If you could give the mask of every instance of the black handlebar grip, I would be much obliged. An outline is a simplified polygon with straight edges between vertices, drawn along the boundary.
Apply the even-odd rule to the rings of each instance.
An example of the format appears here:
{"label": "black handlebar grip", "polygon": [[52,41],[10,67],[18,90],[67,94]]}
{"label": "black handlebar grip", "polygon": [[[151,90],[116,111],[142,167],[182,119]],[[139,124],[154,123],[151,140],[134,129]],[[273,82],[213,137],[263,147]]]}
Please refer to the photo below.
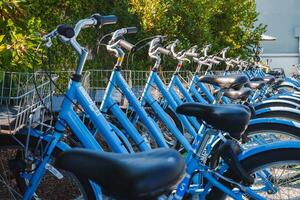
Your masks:
{"label": "black handlebar grip", "polygon": [[121,39],[120,41],[119,39],[119,45],[125,49],[131,52],[137,51],[136,50],[136,46],[126,41]]}
{"label": "black handlebar grip", "polygon": [[199,53],[186,52],[186,54],[184,55],[191,57],[199,57]]}
{"label": "black handlebar grip", "polygon": [[117,23],[117,19],[118,20],[116,16],[114,15],[101,16],[100,14],[96,14],[92,15],[93,18],[97,20],[96,28],[97,26],[98,28],[102,26],[110,24],[114,24]]}
{"label": "black handlebar grip", "polygon": [[126,30],[127,30],[127,34],[133,34],[138,32],[138,29],[135,27],[127,27]]}
{"label": "black handlebar grip", "polygon": [[158,47],[157,50],[158,51],[161,53],[165,55],[171,55],[171,51],[162,47]]}
{"label": "black handlebar grip", "polygon": [[57,28],[57,32],[58,34],[70,39],[70,38],[74,37],[75,33],[75,30],[71,27],[69,25],[61,24],[63,25],[59,25]]}

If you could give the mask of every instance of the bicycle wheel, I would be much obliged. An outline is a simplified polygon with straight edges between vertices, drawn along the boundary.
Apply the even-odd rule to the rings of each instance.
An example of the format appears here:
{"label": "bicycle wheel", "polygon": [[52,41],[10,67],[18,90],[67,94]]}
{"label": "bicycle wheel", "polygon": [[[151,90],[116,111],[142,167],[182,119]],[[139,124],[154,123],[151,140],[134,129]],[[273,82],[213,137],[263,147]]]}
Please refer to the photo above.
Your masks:
{"label": "bicycle wheel", "polygon": [[[284,148],[280,149],[272,150],[256,154],[241,161],[242,166],[255,178],[255,182],[249,187],[258,194],[268,199],[278,200],[293,199],[300,199],[300,177],[294,175],[300,173],[299,167],[300,165],[300,149],[290,148]],[[213,187],[207,198],[216,200],[219,199],[230,199],[221,191]],[[223,175],[238,182],[240,182],[240,180],[234,176],[234,172],[230,170]],[[272,187],[266,188],[265,180],[271,183]],[[227,182],[221,181],[222,183],[232,188],[235,187]],[[244,199],[250,199],[245,193]]]}
{"label": "bicycle wheel", "polygon": [[300,115],[297,111],[297,110],[287,108],[289,109],[287,110],[281,110],[282,108],[277,109],[275,108],[276,109],[272,109],[268,112],[262,113],[256,113],[256,118],[272,118],[283,119],[292,121],[300,123]]}
{"label": "bicycle wheel", "polygon": [[[46,141],[39,141],[38,138],[30,137],[28,152],[29,157],[25,157],[25,153],[24,144],[26,144],[26,136],[19,134],[13,136],[0,134],[0,141],[0,195],[1,199],[22,199],[26,187],[28,183],[28,179],[24,178],[23,174],[25,173],[30,174],[34,172],[35,166],[35,161],[39,160],[43,150],[46,145]],[[51,200],[68,199],[96,199],[90,184],[88,180],[74,175],[74,174],[58,169],[52,168],[53,167],[51,163],[55,161],[56,156],[61,152],[57,147],[52,154],[52,161],[48,166],[46,172],[43,176],[41,181],[35,193],[34,199],[47,199]]]}
{"label": "bicycle wheel", "polygon": [[250,148],[255,146],[279,141],[290,140],[300,140],[300,131],[297,127],[282,123],[270,122],[266,123],[252,124],[248,126],[248,127],[242,136],[242,141],[244,149],[245,148]]}
{"label": "bicycle wheel", "polygon": [[286,85],[281,85],[283,86],[279,86],[275,89],[280,90],[281,90],[289,92],[299,92],[300,90],[299,88]]}
{"label": "bicycle wheel", "polygon": [[[119,125],[120,124],[116,118],[112,115],[106,114],[105,117],[107,121],[116,135],[128,152],[133,152],[133,148],[129,141],[126,134]],[[81,118],[85,125],[93,135],[104,151],[109,152],[113,151],[112,150],[109,146],[109,145],[95,127],[91,120],[83,115]],[[80,141],[69,127],[68,132],[72,139],[71,140],[75,141],[77,147],[81,147]]]}
{"label": "bicycle wheel", "polygon": [[[155,121],[158,126],[163,134],[164,137],[169,147],[174,149],[179,150],[183,147],[182,146],[178,140],[176,138],[165,124],[155,112],[153,112],[153,110],[149,108],[150,109],[146,109],[146,110],[151,118]],[[184,130],[181,122],[173,111],[173,110],[168,107],[164,109],[164,110],[171,122],[174,123],[174,124],[181,133],[184,134]]]}

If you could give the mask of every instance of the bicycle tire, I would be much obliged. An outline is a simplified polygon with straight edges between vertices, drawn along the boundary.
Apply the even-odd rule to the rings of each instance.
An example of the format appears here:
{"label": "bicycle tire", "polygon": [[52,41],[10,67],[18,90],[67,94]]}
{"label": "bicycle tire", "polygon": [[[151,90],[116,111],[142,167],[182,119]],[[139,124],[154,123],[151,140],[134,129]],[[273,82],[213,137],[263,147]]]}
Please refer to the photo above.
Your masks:
{"label": "bicycle tire", "polygon": [[263,122],[265,123],[250,124],[245,131],[242,136],[243,143],[245,143],[247,141],[247,137],[262,133],[267,133],[265,132],[274,133],[278,133],[292,137],[298,140],[300,140],[300,128],[286,124],[277,122]]}
{"label": "bicycle tire", "polygon": [[293,108],[298,109],[296,108],[300,107],[300,105],[297,104],[293,102],[270,102],[262,104],[254,105],[254,109],[257,110],[265,108],[276,107],[282,107]]}
{"label": "bicycle tire", "polygon": [[284,119],[297,122],[300,123],[300,114],[291,110],[272,110],[272,109],[267,112],[263,113],[256,113],[256,118],[273,118]]}
{"label": "bicycle tire", "polygon": [[[250,173],[252,173],[257,169],[259,169],[263,167],[267,168],[268,164],[269,166],[276,163],[284,162],[293,163],[296,161],[300,164],[300,148],[284,148],[283,146],[283,148],[266,151],[256,154],[242,160],[241,159],[241,163],[244,169]],[[217,200],[224,199],[226,198],[226,194],[225,194],[221,191],[215,187],[214,186],[206,197],[207,200]],[[224,175],[225,176],[234,180],[237,182],[240,182],[240,179],[234,176],[234,172],[229,169]],[[233,186],[227,182],[223,181],[219,181],[221,182],[225,185],[231,188],[233,188]]]}
{"label": "bicycle tire", "polygon": [[282,96],[277,98],[275,99],[277,99],[289,101],[300,105],[300,98],[294,96],[290,96],[294,98],[289,98],[289,96]]}
{"label": "bicycle tire", "polygon": [[294,87],[286,85],[281,85],[283,86],[279,86],[275,89],[278,90],[286,90],[290,92],[299,92],[300,90],[300,89],[299,89],[296,87]]}
{"label": "bicycle tire", "polygon": [[[165,112],[174,123],[178,130],[183,134],[184,134],[184,130],[183,126],[181,122],[174,111],[171,108],[167,107],[163,109]],[[146,110],[153,120],[158,124],[164,124],[161,120],[159,116],[156,116],[158,115],[151,110],[153,109],[146,109]],[[175,144],[169,147],[177,150],[179,150],[183,147],[182,146],[177,140],[174,136],[171,136],[171,138],[174,140]],[[164,137],[170,137],[163,132]],[[160,128],[162,129],[161,126]],[[160,122],[162,123],[159,123]]]}

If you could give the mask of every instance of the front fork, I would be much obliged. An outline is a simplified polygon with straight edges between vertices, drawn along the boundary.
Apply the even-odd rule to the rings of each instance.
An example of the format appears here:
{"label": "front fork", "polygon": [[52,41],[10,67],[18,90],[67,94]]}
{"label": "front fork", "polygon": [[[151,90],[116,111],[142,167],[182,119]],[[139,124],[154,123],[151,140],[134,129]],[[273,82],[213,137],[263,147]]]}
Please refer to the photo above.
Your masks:
{"label": "front fork", "polygon": [[27,187],[24,195],[22,199],[25,200],[30,200],[33,196],[42,179],[42,177],[44,174],[46,170],[46,166],[51,160],[51,156],[57,144],[61,139],[62,138],[62,134],[56,133],[54,133],[53,138],[47,145],[46,147],[46,151],[43,153],[42,160],[38,163],[33,175],[32,175],[28,181]]}
{"label": "front fork", "polygon": [[[22,200],[30,200],[36,195],[35,192],[37,189],[42,179],[42,178],[46,171],[49,166],[49,164],[51,161],[51,156],[57,145],[63,136],[62,134],[55,132],[51,137],[50,141],[46,140],[47,142],[47,146],[45,147],[45,151],[43,152],[42,159],[38,164],[37,162],[37,167],[32,175],[24,174],[24,178],[28,178],[26,191],[25,192],[23,196]],[[96,184],[90,181],[90,183],[93,189],[93,191],[97,200],[102,200],[102,192],[99,186]],[[40,136],[42,140],[43,140],[42,136]],[[63,149],[66,150],[68,149]]]}

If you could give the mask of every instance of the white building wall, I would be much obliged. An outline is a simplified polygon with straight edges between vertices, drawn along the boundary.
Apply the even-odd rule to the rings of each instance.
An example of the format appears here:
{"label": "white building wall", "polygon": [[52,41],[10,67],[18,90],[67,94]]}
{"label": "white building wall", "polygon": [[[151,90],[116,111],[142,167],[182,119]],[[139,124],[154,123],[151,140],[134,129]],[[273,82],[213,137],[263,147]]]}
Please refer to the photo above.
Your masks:
{"label": "white building wall", "polygon": [[261,59],[262,57],[262,61],[272,68],[283,68],[286,74],[287,75],[291,75],[291,74],[296,72],[296,68],[292,66],[295,65],[297,65],[299,62],[299,54],[296,53],[292,54],[262,54]]}
{"label": "white building wall", "polygon": [[299,64],[299,48],[300,26],[300,0],[256,0],[257,10],[260,14],[258,17],[258,23],[262,23],[268,25],[266,34],[278,38],[274,41],[262,42],[261,45],[263,49],[262,55],[262,59],[272,67],[279,67],[284,68],[287,75],[294,71],[293,65]]}

